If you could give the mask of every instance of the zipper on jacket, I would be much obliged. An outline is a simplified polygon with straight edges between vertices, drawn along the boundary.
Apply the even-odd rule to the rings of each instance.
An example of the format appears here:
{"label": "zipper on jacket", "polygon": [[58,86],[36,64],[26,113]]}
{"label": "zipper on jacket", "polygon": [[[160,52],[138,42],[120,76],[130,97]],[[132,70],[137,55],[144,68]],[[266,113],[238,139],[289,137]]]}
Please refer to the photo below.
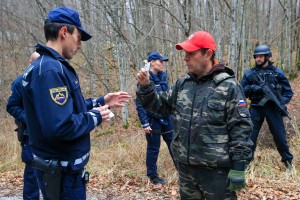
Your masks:
{"label": "zipper on jacket", "polygon": [[208,97],[205,96],[202,101],[202,103],[200,112],[200,116],[202,116],[203,110],[204,104],[205,106],[206,98]]}
{"label": "zipper on jacket", "polygon": [[191,131],[191,127],[193,116],[193,110],[195,101],[196,93],[196,89],[199,84],[199,82],[196,82],[196,84],[194,84],[193,89],[194,93],[191,109],[191,116],[189,126],[188,137],[188,141],[187,156],[187,163],[190,164],[189,153],[190,155],[190,139]]}

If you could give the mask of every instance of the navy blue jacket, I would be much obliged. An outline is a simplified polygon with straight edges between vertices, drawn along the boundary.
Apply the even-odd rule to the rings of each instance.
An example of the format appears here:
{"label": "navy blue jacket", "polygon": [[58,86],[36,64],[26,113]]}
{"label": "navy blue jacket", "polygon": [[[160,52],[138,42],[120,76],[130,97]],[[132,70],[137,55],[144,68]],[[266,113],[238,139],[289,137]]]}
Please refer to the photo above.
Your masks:
{"label": "navy blue jacket", "polygon": [[[167,124],[171,123],[170,116],[161,116],[157,114],[151,112],[143,108],[139,100],[137,98],[136,101],[136,105],[139,119],[141,123],[143,128],[150,126],[149,120],[153,119],[154,120],[158,120],[164,125],[169,125]],[[167,91],[169,88],[167,81],[167,74],[164,72],[158,72],[158,74],[157,75],[150,71],[149,70],[150,75],[150,79],[155,85],[156,91],[158,92],[163,91]]]}
{"label": "navy blue jacket", "polygon": [[[78,77],[74,69],[67,60],[63,58],[60,54],[53,49],[42,45],[37,45],[37,51],[41,56],[27,68],[22,80],[23,90],[23,99],[30,137],[30,143],[33,154],[46,160],[53,159],[57,159],[61,161],[68,161],[73,170],[81,169],[87,162],[88,158],[79,164],[74,164],[76,159],[84,157],[90,150],[90,132],[101,123],[102,119],[99,111],[91,110],[97,104],[91,99],[84,99],[81,91]],[[102,98],[102,104],[104,104],[104,98]]]}
{"label": "navy blue jacket", "polygon": [[[13,81],[11,89],[12,93],[8,100],[7,106],[6,107],[6,111],[17,120],[26,125],[26,118],[24,109],[23,105],[22,94],[22,77],[24,76],[20,75],[22,76],[17,77],[17,79]],[[27,131],[25,129],[24,135],[28,135]]]}
{"label": "navy blue jacket", "polygon": [[289,103],[292,98],[293,94],[293,92],[289,82],[284,73],[281,69],[274,67],[272,62],[269,61],[269,65],[268,66],[263,68],[261,67],[256,66],[250,69],[245,72],[241,81],[241,84],[244,90],[245,96],[251,100],[251,104],[255,104],[259,102],[263,96],[263,94],[256,94],[252,90],[252,85],[259,85],[252,74],[255,72],[265,79],[265,82],[274,87],[274,93],[277,94],[282,101],[282,103],[286,104]]}

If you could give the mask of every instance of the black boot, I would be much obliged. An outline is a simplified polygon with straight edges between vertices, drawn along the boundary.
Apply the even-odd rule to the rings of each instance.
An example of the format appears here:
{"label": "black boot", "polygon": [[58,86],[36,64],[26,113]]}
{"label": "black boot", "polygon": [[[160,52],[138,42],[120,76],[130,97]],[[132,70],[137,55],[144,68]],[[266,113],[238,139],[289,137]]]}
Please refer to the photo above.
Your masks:
{"label": "black boot", "polygon": [[166,184],[165,180],[160,178],[159,176],[155,175],[154,176],[150,176],[149,178],[151,183],[154,184],[162,184],[162,185]]}

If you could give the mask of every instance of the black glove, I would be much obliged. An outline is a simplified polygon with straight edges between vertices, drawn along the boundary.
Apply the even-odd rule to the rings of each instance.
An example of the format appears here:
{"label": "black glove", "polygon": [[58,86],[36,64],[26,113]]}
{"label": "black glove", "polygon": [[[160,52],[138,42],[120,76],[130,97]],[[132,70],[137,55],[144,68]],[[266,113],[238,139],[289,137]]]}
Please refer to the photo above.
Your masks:
{"label": "black glove", "polygon": [[251,90],[256,93],[260,93],[263,92],[262,87],[258,85],[251,85]]}

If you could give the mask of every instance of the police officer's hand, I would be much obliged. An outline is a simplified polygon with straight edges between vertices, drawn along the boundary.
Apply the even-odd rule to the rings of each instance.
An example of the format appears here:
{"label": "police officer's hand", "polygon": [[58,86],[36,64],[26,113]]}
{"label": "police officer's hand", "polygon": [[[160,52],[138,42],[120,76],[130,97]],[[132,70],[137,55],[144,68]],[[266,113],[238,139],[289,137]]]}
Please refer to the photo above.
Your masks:
{"label": "police officer's hand", "polygon": [[233,191],[241,189],[245,187],[246,186],[245,179],[245,171],[241,171],[233,170],[231,169],[229,172],[227,180],[228,180],[229,184],[228,190]]}
{"label": "police officer's hand", "polygon": [[120,107],[124,107],[125,104],[129,102],[130,96],[127,92],[119,91],[121,92],[109,93],[108,94],[104,96],[104,100],[105,104],[106,105],[113,107],[112,106]]}
{"label": "police officer's hand", "polygon": [[141,86],[148,85],[150,82],[150,75],[148,71],[144,68],[141,68],[141,69],[137,75],[137,79],[139,82]]}
{"label": "police officer's hand", "polygon": [[108,105],[103,105],[105,106],[97,107],[93,108],[93,110],[98,110],[100,113],[102,118],[102,122],[109,122],[110,120],[110,115],[111,111],[108,109]]}
{"label": "police officer's hand", "polygon": [[148,134],[150,134],[152,130],[150,126],[143,128],[145,133]]}
{"label": "police officer's hand", "polygon": [[258,93],[263,92],[262,87],[258,85],[251,85],[251,90],[256,93]]}

